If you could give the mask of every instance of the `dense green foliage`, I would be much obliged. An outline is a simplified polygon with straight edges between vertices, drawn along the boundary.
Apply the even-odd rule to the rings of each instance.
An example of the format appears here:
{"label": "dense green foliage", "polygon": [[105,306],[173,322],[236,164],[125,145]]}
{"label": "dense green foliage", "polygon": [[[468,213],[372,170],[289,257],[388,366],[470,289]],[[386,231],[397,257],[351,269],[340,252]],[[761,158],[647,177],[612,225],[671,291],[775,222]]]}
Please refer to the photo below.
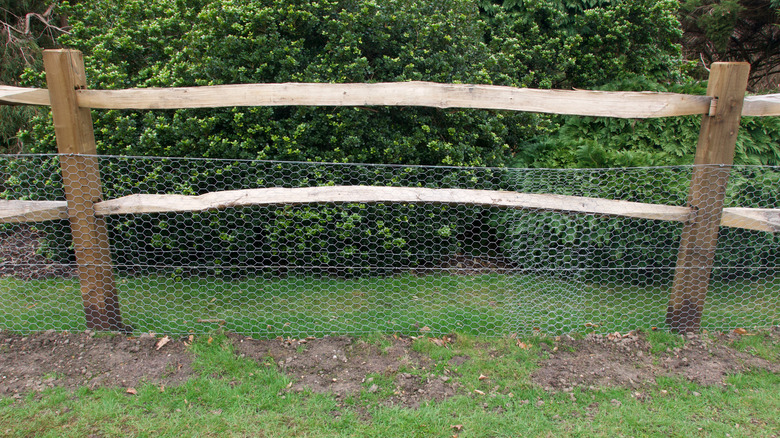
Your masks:
{"label": "dense green foliage", "polygon": [[[481,12],[472,0],[450,0],[434,3],[411,0],[293,2],[283,1],[252,2],[201,0],[116,2],[107,0],[69,7],[71,33],[60,41],[85,53],[91,87],[112,88],[266,82],[366,82],[418,80],[544,87],[595,87],[620,79],[644,76],[668,82],[682,77],[675,2],[659,1],[595,3],[575,9],[555,1],[531,1],[500,5],[482,4]],[[486,111],[446,111],[423,108],[238,108],[223,110],[186,110],[162,112],[107,111],[94,114],[100,152],[105,153],[144,155],[463,165],[505,165],[533,137],[549,133],[550,123],[540,116]],[[29,138],[36,152],[54,151],[53,140],[37,129]]]}
{"label": "dense green foliage", "polygon": [[[536,87],[626,89],[704,93],[704,87],[685,78],[691,67],[681,56],[678,2],[667,0],[445,0],[437,2],[406,0],[241,1],[237,0],[98,0],[60,7],[72,27],[58,42],[84,52],[90,87],[104,89],[274,82],[373,82],[418,80]],[[575,117],[556,117],[496,111],[417,108],[353,108],[273,107],[154,111],[93,111],[95,130],[100,154],[375,163],[540,167],[613,167],[682,164],[691,163],[700,121],[694,117],[642,121]],[[568,221],[526,221],[518,226],[508,225],[513,215],[489,218],[477,209],[417,210],[403,217],[379,206],[364,207],[304,206],[247,216],[227,232],[212,236],[213,227],[236,219],[227,212],[184,218],[122,218],[111,223],[117,247],[132,261],[190,245],[206,249],[193,260],[177,254],[163,262],[220,266],[240,254],[255,254],[241,263],[374,266],[377,260],[361,252],[355,242],[371,241],[395,267],[435,263],[436,254],[466,252],[495,254],[497,235],[515,236],[500,247],[522,264],[522,241],[586,248],[604,246],[610,232],[594,231],[604,223],[592,218],[575,226]],[[103,168],[106,197],[148,191],[196,194],[208,191],[268,186],[255,179],[226,180],[221,166],[202,162],[181,180],[146,162],[136,179],[111,174],[112,166]],[[737,164],[780,164],[780,122],[774,118],[746,120],[738,141]],[[652,202],[684,203],[684,186],[672,200],[654,195],[652,176],[642,180],[618,180],[611,184],[621,189],[609,196]],[[55,152],[56,146],[49,113],[40,113],[21,136],[30,152]],[[414,177],[392,182],[429,186],[529,189],[482,177],[443,182],[416,172]],[[606,230],[635,226],[641,245],[675,241],[675,232],[629,221],[607,224]],[[331,169],[306,178],[300,185],[372,183],[368,175],[352,180]],[[39,66],[32,66],[22,78],[26,85],[45,86]],[[412,254],[409,245],[424,243],[435,249]],[[322,259],[312,250],[319,248],[340,256]],[[255,238],[268,253],[257,254],[252,246]],[[606,193],[599,187],[579,194],[597,196]],[[614,254],[598,262],[606,266],[622,256]],[[637,254],[652,265],[653,253]],[[464,235],[473,243],[464,247]]]}
{"label": "dense green foliage", "polygon": [[480,4],[487,16],[488,28],[487,40],[492,52],[509,55],[503,59],[502,71],[510,78],[519,78],[521,85],[545,88],[592,88],[619,80],[641,77],[663,82],[680,80],[684,65],[680,53],[679,40],[681,33],[676,16],[677,2],[666,0],[615,1],[605,0],[480,0]]}
{"label": "dense green foliage", "polygon": [[[495,228],[503,234],[502,247],[509,258],[522,268],[546,270],[554,267],[556,274],[569,278],[628,280],[641,284],[655,284],[672,278],[676,264],[679,241],[682,228],[680,223],[637,219],[596,217],[549,212],[509,212],[495,215]],[[517,190],[526,192],[561,193],[666,205],[685,205],[691,177],[691,167],[660,167],[652,168],[531,171],[518,184]],[[714,275],[719,278],[748,278],[767,275],[767,269],[776,269],[780,260],[780,236],[760,231],[722,227],[715,259]],[[764,208],[777,205],[780,195],[780,168],[737,166],[732,169],[725,201],[727,207],[743,207]]]}
{"label": "dense green foliage", "polygon": [[[699,133],[701,118],[696,116],[637,120],[629,119],[582,117],[560,117],[560,127],[552,134],[538,137],[515,156],[517,165],[530,167],[597,168],[683,165],[692,164]],[[747,117],[742,119],[735,152],[734,163],[742,165],[780,165],[780,118],[770,117]],[[645,80],[618,81],[603,88],[609,90],[641,90],[690,94],[705,94],[707,84],[695,83],[665,86]]]}
{"label": "dense green foliage", "polygon": [[[358,3],[345,1],[301,2],[274,1],[268,2],[196,1],[182,2],[99,2],[72,8],[72,33],[60,41],[86,53],[91,87],[108,88],[271,82],[359,82],[425,80],[444,82],[490,83],[496,70],[484,45],[478,11],[470,1],[458,0],[433,3],[405,0]],[[232,158],[470,165],[505,165],[512,136],[534,134],[533,116],[482,111],[444,111],[422,108],[287,108],[157,111],[153,112],[108,111],[95,114],[96,132],[101,153]],[[36,151],[53,151],[53,142],[36,132]]]}

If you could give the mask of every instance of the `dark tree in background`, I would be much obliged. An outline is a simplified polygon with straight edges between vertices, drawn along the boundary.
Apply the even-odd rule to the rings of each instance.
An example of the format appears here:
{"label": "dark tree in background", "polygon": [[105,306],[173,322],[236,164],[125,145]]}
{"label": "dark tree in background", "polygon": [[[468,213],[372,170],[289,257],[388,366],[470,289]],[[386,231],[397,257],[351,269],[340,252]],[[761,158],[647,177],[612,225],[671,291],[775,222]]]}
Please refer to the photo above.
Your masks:
{"label": "dark tree in background", "polygon": [[[46,48],[56,47],[57,37],[67,31],[67,17],[60,14],[54,0],[0,0],[0,84],[17,86],[26,70],[38,71],[42,70],[42,60],[41,51]],[[24,146],[17,135],[18,130],[29,127],[29,121],[36,112],[36,108],[29,106],[14,107],[3,105],[0,109],[0,153],[9,153],[25,152]]]}
{"label": "dark tree in background", "polygon": [[701,59],[706,66],[717,61],[742,61],[751,63],[751,73],[749,84],[751,91],[777,90],[780,85],[780,0],[686,0],[681,3],[680,16],[684,32],[683,43],[686,55],[690,59]]}

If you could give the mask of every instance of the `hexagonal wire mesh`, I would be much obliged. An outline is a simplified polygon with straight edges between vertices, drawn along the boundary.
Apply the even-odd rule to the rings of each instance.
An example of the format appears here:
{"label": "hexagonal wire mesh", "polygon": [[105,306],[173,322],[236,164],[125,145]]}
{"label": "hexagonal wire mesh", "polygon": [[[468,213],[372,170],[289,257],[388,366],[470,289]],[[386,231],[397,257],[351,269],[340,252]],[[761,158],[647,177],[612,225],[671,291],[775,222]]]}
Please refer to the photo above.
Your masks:
{"label": "hexagonal wire mesh", "polygon": [[[685,206],[694,166],[612,169],[536,169],[474,168],[98,156],[103,198],[109,200],[137,194],[177,194],[191,197],[157,199],[125,198],[122,206],[141,213],[125,214],[116,207],[97,205],[98,219],[91,227],[107,229],[109,246],[89,252],[93,259],[80,269],[83,279],[104,289],[103,304],[82,298],[69,223],[60,202],[55,212],[27,214],[56,220],[0,224],[0,328],[19,332],[86,329],[84,305],[120,318],[135,330],[174,334],[211,332],[217,328],[264,337],[335,334],[457,332],[496,336],[518,333],[610,332],[653,327],[668,328],[665,321],[679,248],[683,222],[493,207],[467,202],[326,202],[349,192],[340,186],[400,187],[493,190],[592,197],[677,206]],[[780,235],[771,232],[721,227],[701,324],[705,328],[765,327],[780,323]],[[65,200],[58,155],[0,156],[3,200]],[[735,166],[730,171],[725,207],[780,208],[780,167]],[[198,196],[230,189],[332,187],[319,202],[311,202],[312,192],[256,193],[261,205],[239,205],[248,193]],[[114,268],[107,283],[99,278],[100,267]],[[196,208],[203,211],[147,212]]]}

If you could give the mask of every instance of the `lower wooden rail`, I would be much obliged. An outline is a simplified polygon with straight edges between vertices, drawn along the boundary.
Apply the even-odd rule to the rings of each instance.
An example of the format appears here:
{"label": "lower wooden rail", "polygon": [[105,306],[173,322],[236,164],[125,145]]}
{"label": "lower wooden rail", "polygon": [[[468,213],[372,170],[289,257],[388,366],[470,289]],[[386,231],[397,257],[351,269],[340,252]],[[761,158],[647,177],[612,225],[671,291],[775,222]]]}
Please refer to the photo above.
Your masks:
{"label": "lower wooden rail", "polygon": [[[691,218],[691,209],[687,207],[642,203],[618,200],[549,194],[529,194],[510,191],[501,191],[462,189],[437,189],[413,187],[355,186],[324,186],[299,188],[266,188],[213,192],[197,196],[169,194],[137,194],[100,202],[94,205],[95,214],[99,216],[130,214],[178,212],[194,212],[251,206],[329,203],[360,203],[449,204],[575,213],[669,221],[688,222]],[[68,218],[66,201],[28,201],[0,200],[0,223],[25,222],[36,222]],[[780,231],[780,209],[738,208],[724,208],[720,225],[775,233]]]}

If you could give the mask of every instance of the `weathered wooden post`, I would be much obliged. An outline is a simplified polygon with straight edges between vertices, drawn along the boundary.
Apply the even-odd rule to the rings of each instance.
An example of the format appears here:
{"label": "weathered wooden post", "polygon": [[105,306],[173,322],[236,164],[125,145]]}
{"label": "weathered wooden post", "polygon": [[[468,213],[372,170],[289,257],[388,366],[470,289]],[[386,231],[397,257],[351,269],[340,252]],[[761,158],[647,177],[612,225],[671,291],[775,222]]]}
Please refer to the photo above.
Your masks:
{"label": "weathered wooden post", "polygon": [[685,226],[683,230],[666,321],[674,332],[696,332],[700,329],[702,313],[713,265],[726,188],[733,160],[737,135],[750,66],[746,63],[714,63],[711,67],[707,92],[714,100],[709,114],[703,117],[694,163],[702,167],[694,167],[689,194],[688,203],[693,212],[692,218]]}
{"label": "weathered wooden post", "polygon": [[49,93],[64,186],[80,282],[87,327],[98,330],[128,330],[122,322],[114,279],[108,237],[104,219],[95,215],[94,204],[103,200],[98,162],[90,109],[78,107],[76,90],[87,88],[82,52],[74,50],[45,50],[43,56]]}

